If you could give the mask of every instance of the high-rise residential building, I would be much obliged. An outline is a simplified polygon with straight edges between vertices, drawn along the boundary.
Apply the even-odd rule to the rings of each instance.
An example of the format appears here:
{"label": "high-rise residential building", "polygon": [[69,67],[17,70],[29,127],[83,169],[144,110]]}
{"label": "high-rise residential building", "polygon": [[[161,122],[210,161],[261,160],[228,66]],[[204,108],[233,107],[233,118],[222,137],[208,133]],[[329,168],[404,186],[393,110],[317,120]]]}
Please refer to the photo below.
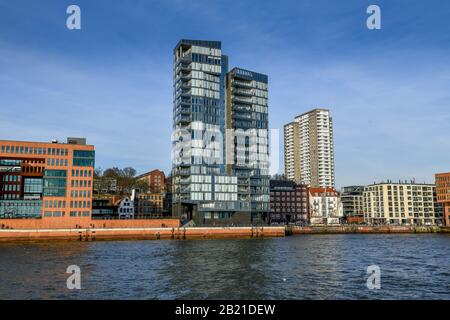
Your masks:
{"label": "high-rise residential building", "polygon": [[443,208],[443,213],[446,226],[450,226],[450,172],[448,173],[440,173],[435,175],[436,187],[436,203],[441,204]]}
{"label": "high-rise residential building", "polygon": [[8,141],[0,140],[0,218],[32,218],[41,219],[45,226],[73,226],[91,220],[92,196],[95,156],[94,146],[86,144],[85,139],[69,138],[67,143],[59,143],[55,140],[51,143]]}
{"label": "high-rise residential building", "polygon": [[285,174],[288,179],[316,188],[335,188],[334,157],[333,125],[329,110],[325,109],[315,109],[294,118],[294,121],[284,126],[284,134]]}
{"label": "high-rise residential building", "polygon": [[309,206],[310,212],[309,217],[311,225],[334,225],[342,223],[343,213],[343,209],[338,192],[333,188],[309,188]]}
{"label": "high-rise residential building", "polygon": [[225,116],[226,126],[226,141],[227,173],[237,177],[239,212],[251,212],[253,222],[261,222],[266,219],[269,208],[269,182],[270,178],[269,171],[268,103],[268,76],[263,74],[234,67],[226,76],[226,112]]}
{"label": "high-rise residential building", "polygon": [[309,211],[309,196],[308,187],[305,185],[301,185],[289,180],[270,180],[270,206],[269,219],[271,223],[280,223],[285,224],[294,223],[298,225],[304,225],[308,224],[309,218],[308,219]]}
{"label": "high-rise residential building", "polygon": [[[267,76],[237,68],[228,73],[228,60],[221,50],[221,43],[216,41],[188,40],[182,39],[174,49],[174,95],[172,153],[173,214],[187,220],[192,220],[199,224],[241,224],[258,223],[264,212],[268,211],[268,162],[266,149],[267,145]],[[240,133],[235,133],[234,129],[243,129],[247,135],[249,156],[246,161],[246,152],[244,149],[244,164],[232,160],[240,158]],[[225,136],[229,137],[228,147],[238,146],[238,149],[228,149]],[[225,165],[226,158],[230,160],[229,165]],[[246,149],[246,137],[242,148]]]}
{"label": "high-rise residential building", "polygon": [[389,180],[386,182],[376,183],[365,187],[364,192],[364,218],[367,223],[372,224],[416,225],[433,225],[442,223],[441,218],[441,207],[435,205],[436,190],[435,185],[403,181],[396,183]]}

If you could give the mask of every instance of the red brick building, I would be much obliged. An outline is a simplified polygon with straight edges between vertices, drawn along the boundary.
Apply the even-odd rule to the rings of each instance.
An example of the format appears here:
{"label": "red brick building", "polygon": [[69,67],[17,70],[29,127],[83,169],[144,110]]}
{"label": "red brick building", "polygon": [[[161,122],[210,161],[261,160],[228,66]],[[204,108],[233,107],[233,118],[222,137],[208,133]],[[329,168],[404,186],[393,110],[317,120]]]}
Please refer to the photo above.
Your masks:
{"label": "red brick building", "polygon": [[448,173],[441,173],[435,175],[436,187],[436,194],[437,202],[443,204],[444,208],[444,218],[446,226],[450,226],[450,172]]}
{"label": "red brick building", "polygon": [[164,172],[156,169],[149,172],[143,174],[136,177],[137,180],[146,181],[148,182],[149,190],[150,193],[161,193],[165,191],[165,176]]}
{"label": "red brick building", "polygon": [[270,180],[270,198],[269,221],[271,223],[282,223],[280,224],[294,223],[303,225],[308,223],[309,203],[308,187],[305,185],[297,184],[293,181],[281,180]]}

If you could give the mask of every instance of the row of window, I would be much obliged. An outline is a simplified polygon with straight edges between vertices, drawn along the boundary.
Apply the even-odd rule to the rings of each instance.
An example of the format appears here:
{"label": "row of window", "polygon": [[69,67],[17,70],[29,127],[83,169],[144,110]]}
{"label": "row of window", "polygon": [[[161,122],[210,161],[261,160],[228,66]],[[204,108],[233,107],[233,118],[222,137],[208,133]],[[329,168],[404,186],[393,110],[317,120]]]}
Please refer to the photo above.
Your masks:
{"label": "row of window", "polygon": [[72,190],[71,193],[71,197],[74,198],[90,198],[91,196],[91,191],[89,190]]}
{"label": "row of window", "polygon": [[274,212],[281,212],[298,213],[296,212],[303,213],[307,213],[307,210],[304,208],[271,208],[271,211]]}
{"label": "row of window", "polygon": [[52,166],[68,166],[68,159],[50,158],[48,159],[47,160],[47,165]]}
{"label": "row of window", "polygon": [[90,216],[90,212],[88,211],[70,211],[70,217],[82,217],[80,216],[86,217]]}
{"label": "row of window", "polygon": [[9,193],[11,194],[6,194],[0,195],[0,199],[10,200],[19,199],[20,199],[20,194],[16,193]]}
{"label": "row of window", "polygon": [[72,173],[72,177],[91,177],[92,175],[92,170],[74,170],[73,168]]}
{"label": "row of window", "polygon": [[[65,216],[65,212],[59,211],[45,211],[44,213],[44,217],[63,217]],[[90,216],[90,211],[70,211],[70,217],[82,217],[80,216],[86,217]]]}
{"label": "row of window", "polygon": [[45,208],[65,208],[66,206],[66,201],[64,200],[45,200],[44,205]]}
{"label": "row of window", "polygon": [[44,169],[43,168],[43,167],[28,166],[24,166],[22,169],[22,172],[25,173],[42,173]]}
{"label": "row of window", "polygon": [[2,180],[4,182],[20,182],[21,180],[21,176],[19,175],[3,175]]}
{"label": "row of window", "polygon": [[44,211],[44,217],[63,217],[65,216],[65,212],[61,211]]}
{"label": "row of window", "polygon": [[91,204],[91,202],[89,201],[70,201],[70,208],[90,208]]}
{"label": "row of window", "polygon": [[90,189],[91,185],[91,180],[71,180],[71,187],[89,187]]}
{"label": "row of window", "polygon": [[306,197],[307,195],[307,193],[306,192],[296,191],[289,192],[279,191],[275,192],[271,191],[270,194],[272,196],[281,196],[279,195],[286,196],[284,195],[291,196],[301,196]]}
{"label": "row of window", "polygon": [[279,202],[277,203],[270,203],[270,206],[273,207],[305,207],[307,206],[306,202],[301,203],[299,202],[283,203],[279,203]]}
{"label": "row of window", "polygon": [[27,193],[36,193],[34,194],[42,193],[43,191],[43,180],[40,178],[24,178],[24,192]]}
{"label": "row of window", "polygon": [[43,155],[47,155],[68,156],[68,149],[52,148],[31,147],[17,146],[6,146],[2,145],[1,148],[1,152],[4,153],[26,154]]}
{"label": "row of window", "polygon": [[2,187],[2,191],[5,192],[19,192],[21,188],[20,189],[20,185],[16,184],[4,184]]}

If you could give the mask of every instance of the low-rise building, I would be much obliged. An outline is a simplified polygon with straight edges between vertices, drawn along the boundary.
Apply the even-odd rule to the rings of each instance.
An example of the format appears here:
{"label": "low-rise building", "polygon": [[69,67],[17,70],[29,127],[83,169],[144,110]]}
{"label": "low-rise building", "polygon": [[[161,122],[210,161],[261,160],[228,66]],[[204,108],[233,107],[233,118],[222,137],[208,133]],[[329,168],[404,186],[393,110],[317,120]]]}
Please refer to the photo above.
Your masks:
{"label": "low-rise building", "polygon": [[309,188],[310,225],[336,225],[342,223],[343,213],[343,207],[338,193],[335,188]]}
{"label": "low-rise building", "polygon": [[114,205],[112,201],[111,202],[112,198],[102,198],[98,199],[94,198],[92,204],[93,202],[92,209],[92,218],[93,220],[98,219],[117,219],[118,217],[118,206]]}
{"label": "low-rise building", "polygon": [[283,224],[294,223],[303,225],[308,223],[309,203],[308,187],[306,185],[296,184],[295,182],[286,180],[270,180],[270,200],[269,223],[279,223]]}
{"label": "low-rise building", "polygon": [[448,173],[440,173],[435,175],[436,187],[436,203],[441,204],[443,208],[442,207],[444,221],[446,226],[450,226],[450,172]]}
{"label": "low-rise building", "polygon": [[421,225],[428,226],[441,223],[440,218],[440,208],[434,204],[434,199],[436,195],[435,185],[430,184],[401,181],[397,183],[388,180],[387,182],[375,183],[364,188],[364,218],[367,223],[372,224],[415,225]]}
{"label": "low-rise building", "polygon": [[124,197],[123,199],[117,201],[115,204],[117,207],[118,215],[119,219],[133,219],[134,217],[134,201],[128,197]]}
{"label": "low-rise building", "polygon": [[153,217],[160,217],[164,216],[164,210],[163,203],[164,193],[137,193],[134,203],[135,216],[136,218]]}
{"label": "low-rise building", "polygon": [[343,207],[343,212],[344,218],[347,223],[361,223],[364,221],[364,217],[363,212],[364,214],[363,196],[364,186],[348,186],[343,188],[341,194],[341,200]]}

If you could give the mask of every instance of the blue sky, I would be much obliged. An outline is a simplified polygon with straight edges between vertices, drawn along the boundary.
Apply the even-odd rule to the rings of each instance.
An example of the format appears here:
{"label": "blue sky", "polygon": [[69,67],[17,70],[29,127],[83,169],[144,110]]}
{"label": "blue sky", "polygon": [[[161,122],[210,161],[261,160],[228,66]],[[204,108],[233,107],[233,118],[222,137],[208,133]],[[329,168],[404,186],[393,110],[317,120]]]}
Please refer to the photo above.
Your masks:
{"label": "blue sky", "polygon": [[[273,1],[181,1],[177,0],[155,1],[104,1],[64,0],[16,1],[0,0],[0,139],[50,141],[53,137],[64,141],[66,136],[82,136],[97,147],[97,166],[104,168],[112,166],[134,166],[140,173],[158,167],[168,172],[170,165],[170,142],[172,107],[172,50],[180,38],[221,40],[224,53],[230,56],[230,67],[238,66],[269,75],[270,127],[279,129],[297,115],[316,107],[330,108],[334,119],[336,171],[337,186],[370,183],[384,179],[412,179],[433,182],[435,172],[450,170],[450,3],[436,0],[420,1],[393,0],[387,1],[348,0],[344,1],[319,0]],[[80,5],[82,14],[82,31],[66,30],[66,7],[71,4]],[[366,8],[371,4],[380,5],[382,14],[382,30],[370,31],[366,28]]]}

